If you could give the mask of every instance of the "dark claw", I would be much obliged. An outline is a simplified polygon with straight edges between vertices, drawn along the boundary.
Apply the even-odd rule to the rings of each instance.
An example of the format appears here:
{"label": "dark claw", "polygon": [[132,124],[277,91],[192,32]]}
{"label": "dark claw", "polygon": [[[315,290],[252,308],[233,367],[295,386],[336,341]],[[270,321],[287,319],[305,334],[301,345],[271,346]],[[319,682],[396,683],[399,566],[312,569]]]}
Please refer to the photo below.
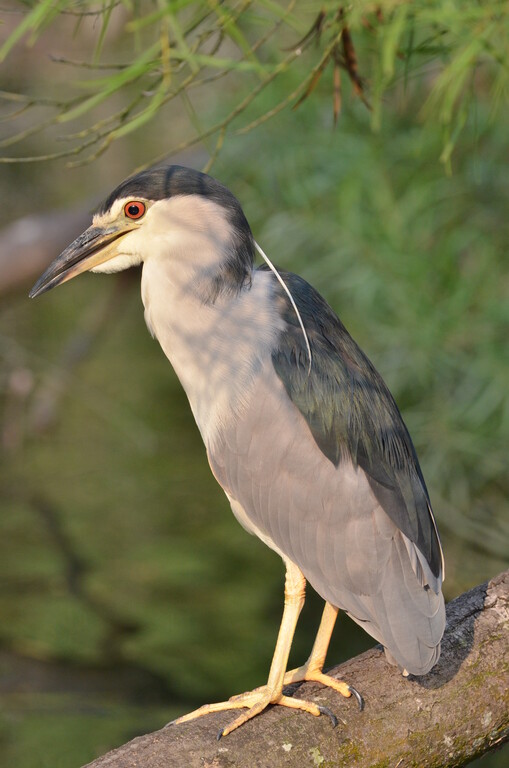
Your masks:
{"label": "dark claw", "polygon": [[330,718],[332,725],[334,728],[338,725],[338,721],[336,717],[332,711],[329,708],[321,706],[318,706],[320,713],[326,715]]}
{"label": "dark claw", "polygon": [[216,737],[217,741],[220,741],[222,737],[224,732],[224,728],[221,728],[218,732]]}
{"label": "dark claw", "polygon": [[351,694],[355,697],[359,706],[359,711],[363,711],[365,704],[364,700],[362,696],[353,686],[349,686],[349,690]]}

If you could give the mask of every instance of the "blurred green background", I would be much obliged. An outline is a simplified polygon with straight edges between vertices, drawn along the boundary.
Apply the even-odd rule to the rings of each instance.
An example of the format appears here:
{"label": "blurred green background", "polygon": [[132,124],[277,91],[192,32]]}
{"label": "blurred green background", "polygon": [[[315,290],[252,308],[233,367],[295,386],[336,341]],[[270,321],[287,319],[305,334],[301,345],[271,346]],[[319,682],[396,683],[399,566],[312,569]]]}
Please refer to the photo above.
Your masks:
{"label": "blurred green background", "polygon": [[[32,303],[26,297],[32,280],[2,296],[0,312],[1,463],[0,468],[0,766],[26,768],[78,766],[134,736],[159,727],[182,712],[265,682],[282,609],[283,567],[277,556],[239,527],[208,468],[204,449],[177,378],[144,324],[137,273],[110,277],[87,275]],[[440,124],[423,123],[418,114],[427,88],[425,79],[409,88],[402,82],[389,94],[380,131],[373,133],[368,112],[358,100],[346,100],[337,129],[332,129],[330,84],[324,81],[297,111],[286,110],[248,135],[229,136],[211,171],[240,198],[257,240],[277,265],[301,273],[323,293],[390,385],[413,437],[438,519],[446,556],[445,598],[449,599],[508,568],[509,540],[507,450],[509,431],[508,297],[509,189],[507,166],[507,107],[493,120],[489,99],[479,98],[465,123],[448,176],[439,160],[444,140]],[[185,108],[174,109],[115,145],[91,166],[68,169],[59,164],[5,166],[0,179],[2,227],[21,217],[93,205],[144,160],[163,151],[187,122]],[[334,664],[371,646],[373,641],[345,617],[340,617],[327,660]],[[296,665],[308,655],[320,615],[321,602],[310,593],[291,654]],[[17,54],[9,76],[17,87],[34,75],[43,53],[37,46]],[[268,109],[302,80],[305,62],[262,94],[262,108]],[[201,90],[197,103],[201,118],[212,122],[220,109],[213,95]],[[202,146],[176,160],[200,168],[208,160],[210,147]],[[506,766],[507,750],[482,760],[485,768]],[[237,95],[235,83],[222,94],[226,103]]]}

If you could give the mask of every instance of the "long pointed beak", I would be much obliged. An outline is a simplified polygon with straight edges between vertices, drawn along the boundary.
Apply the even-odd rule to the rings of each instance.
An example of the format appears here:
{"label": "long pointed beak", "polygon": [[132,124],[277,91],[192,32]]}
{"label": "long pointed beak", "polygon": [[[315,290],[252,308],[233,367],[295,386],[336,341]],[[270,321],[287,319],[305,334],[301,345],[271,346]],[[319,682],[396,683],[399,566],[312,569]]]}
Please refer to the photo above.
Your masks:
{"label": "long pointed beak", "polygon": [[30,292],[29,297],[33,298],[71,279],[79,274],[107,261],[118,254],[117,247],[117,240],[135,228],[133,227],[119,226],[114,224],[106,228],[91,226],[80,235],[54,260],[35,284]]}

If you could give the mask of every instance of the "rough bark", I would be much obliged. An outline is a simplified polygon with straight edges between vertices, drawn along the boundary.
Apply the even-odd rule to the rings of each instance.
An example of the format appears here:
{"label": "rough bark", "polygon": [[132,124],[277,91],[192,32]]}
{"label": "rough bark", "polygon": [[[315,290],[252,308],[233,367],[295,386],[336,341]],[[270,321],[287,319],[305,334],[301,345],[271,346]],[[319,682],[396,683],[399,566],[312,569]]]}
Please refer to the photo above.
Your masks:
{"label": "rough bark", "polygon": [[327,716],[318,718],[282,707],[273,707],[218,742],[215,735],[235,714],[230,712],[214,714],[180,726],[171,726],[135,739],[89,764],[89,768],[266,768],[315,766],[338,767],[444,768],[461,766],[509,739],[509,570],[451,602],[447,608],[447,625],[440,661],[426,677],[406,679],[387,663],[381,650],[377,647],[333,669],[333,675],[355,685],[365,698],[365,710],[360,713],[353,698],[346,701],[333,691],[311,683],[301,684],[298,695],[332,708],[340,723],[334,730]]}

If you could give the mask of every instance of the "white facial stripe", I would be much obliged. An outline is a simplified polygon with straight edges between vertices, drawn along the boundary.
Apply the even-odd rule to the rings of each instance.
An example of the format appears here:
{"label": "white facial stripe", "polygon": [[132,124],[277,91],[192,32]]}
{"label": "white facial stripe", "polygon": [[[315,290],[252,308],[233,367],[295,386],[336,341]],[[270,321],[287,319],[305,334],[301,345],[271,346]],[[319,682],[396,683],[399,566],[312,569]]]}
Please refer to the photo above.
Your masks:
{"label": "white facial stripe", "polygon": [[168,217],[167,221],[162,223],[168,227],[175,226],[181,229],[200,231],[208,230],[220,240],[227,240],[232,232],[224,208],[208,198],[193,193],[193,195],[176,195],[167,199],[153,201],[140,197],[131,196],[120,198],[114,202],[109,210],[102,214],[96,213],[92,222],[94,226],[104,227],[124,216],[124,208],[127,203],[136,200],[140,200],[146,204],[147,208],[146,214],[139,219],[140,226],[151,208],[155,208],[154,213]]}
{"label": "white facial stripe", "polygon": [[[132,195],[128,197],[122,198],[115,200],[110,209],[102,214],[96,213],[93,217],[92,222],[94,226],[105,227],[124,215],[123,210],[126,204],[134,200],[140,200],[146,204],[148,212],[152,202],[146,200],[142,197],[138,198],[134,198]],[[129,221],[128,217],[125,218]]]}

